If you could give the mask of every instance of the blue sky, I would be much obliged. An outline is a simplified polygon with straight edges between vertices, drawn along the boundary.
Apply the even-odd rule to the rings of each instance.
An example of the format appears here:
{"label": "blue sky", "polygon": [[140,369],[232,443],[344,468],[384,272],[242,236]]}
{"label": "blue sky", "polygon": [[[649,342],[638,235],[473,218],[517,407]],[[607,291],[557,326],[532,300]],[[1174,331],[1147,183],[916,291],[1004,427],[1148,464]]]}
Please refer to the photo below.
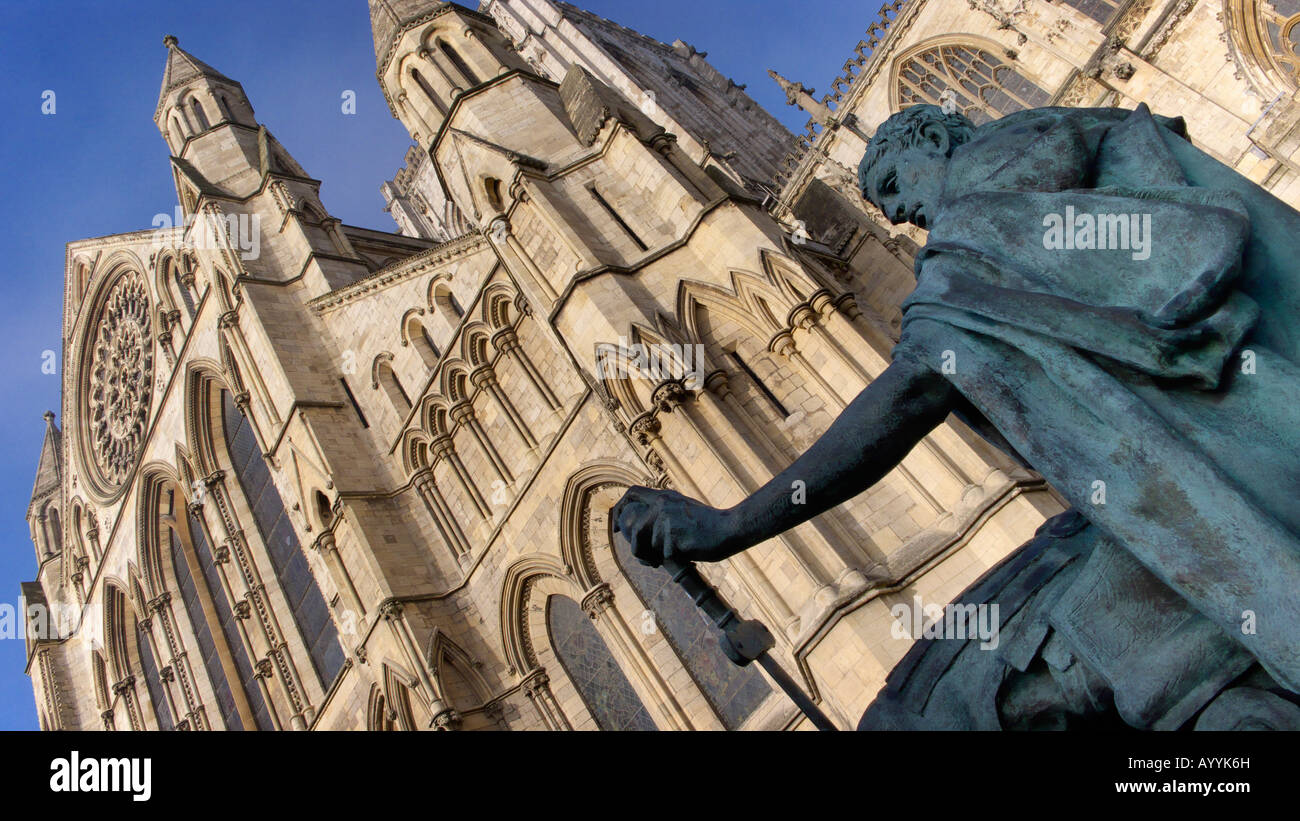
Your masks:
{"label": "blue sky", "polygon": [[[18,582],[35,578],[36,563],[25,517],[44,428],[41,415],[47,408],[59,413],[61,376],[41,373],[42,351],[59,350],[65,243],[80,239],[149,228],[156,213],[171,214],[176,204],[164,143],[152,120],[165,58],[163,35],[176,34],[183,48],[243,84],[259,118],[315,179],[323,180],[322,199],[332,213],[349,224],[394,231],[378,189],[401,165],[410,138],[390,115],[378,87],[365,0],[224,0],[220,3],[120,2],[0,0],[0,110],[6,114],[0,133],[0,160],[3,164],[0,216],[10,250],[0,272],[0,377],[5,388],[0,403],[0,601],[17,606]],[[874,17],[869,5],[848,0],[812,0],[798,4],[766,0],[578,0],[575,4],[667,43],[680,38],[709,53],[709,60],[797,133],[807,116],[785,105],[784,96],[765,74],[768,67],[825,92]],[[0,640],[0,729],[35,729],[36,718],[21,640]],[[357,92],[357,116],[340,116],[341,93],[348,88]],[[42,114],[42,93],[55,91],[55,114]]]}

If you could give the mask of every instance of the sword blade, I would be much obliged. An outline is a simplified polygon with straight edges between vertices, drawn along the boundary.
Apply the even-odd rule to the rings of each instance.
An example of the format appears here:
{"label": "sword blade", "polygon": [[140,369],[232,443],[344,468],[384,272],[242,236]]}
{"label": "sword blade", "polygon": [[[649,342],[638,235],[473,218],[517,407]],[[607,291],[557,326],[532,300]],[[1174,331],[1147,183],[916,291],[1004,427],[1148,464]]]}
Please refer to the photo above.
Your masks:
{"label": "sword blade", "polygon": [[819,731],[838,731],[833,723],[808,696],[769,653],[763,652],[755,659],[776,682],[785,693],[801,710]]}

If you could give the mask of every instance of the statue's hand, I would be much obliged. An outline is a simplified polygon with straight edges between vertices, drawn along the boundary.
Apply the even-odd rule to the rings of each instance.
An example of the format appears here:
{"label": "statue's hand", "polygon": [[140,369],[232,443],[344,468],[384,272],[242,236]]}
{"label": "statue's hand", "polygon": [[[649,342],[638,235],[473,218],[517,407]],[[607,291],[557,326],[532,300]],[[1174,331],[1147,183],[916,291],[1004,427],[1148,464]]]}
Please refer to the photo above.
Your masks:
{"label": "statue's hand", "polygon": [[732,537],[725,512],[693,500],[674,491],[635,486],[628,489],[611,511],[614,528],[629,541],[634,555],[645,564],[658,568],[667,558],[679,562],[718,561],[731,555],[730,544]]}

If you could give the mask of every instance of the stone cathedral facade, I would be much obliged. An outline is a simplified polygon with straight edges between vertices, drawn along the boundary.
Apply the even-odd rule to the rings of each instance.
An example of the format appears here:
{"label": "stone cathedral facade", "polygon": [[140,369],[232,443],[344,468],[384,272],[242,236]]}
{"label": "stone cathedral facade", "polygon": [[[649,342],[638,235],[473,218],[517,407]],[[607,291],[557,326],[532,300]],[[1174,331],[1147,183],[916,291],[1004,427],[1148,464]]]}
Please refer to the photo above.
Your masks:
{"label": "stone cathedral facade", "polygon": [[[773,75],[812,120],[796,138],[687,43],[664,44],[559,1],[487,0],[477,9],[431,0],[369,0],[379,85],[415,144],[383,191],[398,234],[348,226],[332,216],[309,172],[259,122],[240,84],[168,40],[156,123],[169,148],[181,219],[173,226],[68,243],[66,256],[61,414],[49,414],[29,516],[40,571],[22,590],[29,609],[28,667],[43,729],[808,729],[805,720],[760,669],[731,666],[709,627],[664,572],[639,565],[611,537],[608,510],[630,484],[671,487],[720,507],[733,505],[791,462],[888,362],[921,233],[891,227],[857,196],[854,168],[875,123],[917,101],[957,106],[979,123],[1028,106],[1150,105],[1159,113],[1184,115],[1197,144],[1293,204],[1300,198],[1299,3],[1288,0],[910,0],[886,4],[826,95]],[[701,569],[731,603],[777,635],[776,658],[839,725],[852,727],[911,640],[897,632],[891,606],[946,602],[1031,536],[1062,505],[1056,492],[954,419],[939,427],[882,483],[836,510],[726,562]]]}

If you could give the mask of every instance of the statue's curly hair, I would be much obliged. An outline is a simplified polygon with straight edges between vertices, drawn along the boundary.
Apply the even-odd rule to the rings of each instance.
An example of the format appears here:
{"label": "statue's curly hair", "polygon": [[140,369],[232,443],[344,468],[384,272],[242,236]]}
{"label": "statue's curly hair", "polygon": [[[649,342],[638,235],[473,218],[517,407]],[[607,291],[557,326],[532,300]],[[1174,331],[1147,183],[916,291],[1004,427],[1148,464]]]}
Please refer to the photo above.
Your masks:
{"label": "statue's curly hair", "polygon": [[949,155],[958,146],[971,140],[975,126],[967,117],[958,112],[948,113],[938,106],[929,104],[919,104],[908,107],[886,119],[878,128],[870,140],[858,168],[858,179],[859,189],[864,199],[871,201],[867,193],[867,176],[873,166],[887,153],[919,146],[922,140],[921,132],[923,127],[932,123],[938,123],[946,129],[950,139],[948,151]]}

